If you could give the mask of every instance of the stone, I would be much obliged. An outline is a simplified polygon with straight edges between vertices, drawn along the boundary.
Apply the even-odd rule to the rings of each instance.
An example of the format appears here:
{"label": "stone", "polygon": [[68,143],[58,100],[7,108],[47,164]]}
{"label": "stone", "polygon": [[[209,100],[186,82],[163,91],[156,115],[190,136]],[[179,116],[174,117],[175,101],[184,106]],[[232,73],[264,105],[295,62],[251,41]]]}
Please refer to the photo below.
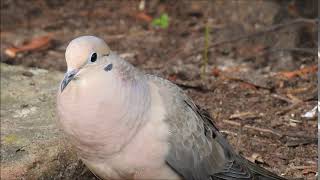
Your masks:
{"label": "stone", "polygon": [[93,176],[82,164],[77,158],[74,152],[66,142],[62,132],[58,127],[56,109],[56,95],[60,81],[63,77],[63,73],[56,71],[50,71],[42,69],[32,68],[28,68],[20,66],[13,66],[5,64],[1,64],[1,161],[1,179],[73,179],[78,176],[85,175],[80,172],[87,172],[87,176],[93,178]]}

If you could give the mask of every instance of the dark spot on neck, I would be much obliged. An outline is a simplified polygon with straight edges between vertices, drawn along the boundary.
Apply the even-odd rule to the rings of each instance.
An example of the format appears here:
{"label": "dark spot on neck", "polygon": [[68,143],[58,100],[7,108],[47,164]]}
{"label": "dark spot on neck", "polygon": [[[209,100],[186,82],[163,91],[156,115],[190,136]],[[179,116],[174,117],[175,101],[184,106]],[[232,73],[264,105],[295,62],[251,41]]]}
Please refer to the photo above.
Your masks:
{"label": "dark spot on neck", "polygon": [[104,67],[104,70],[107,72],[111,70],[112,70],[113,66],[112,64],[108,64],[108,65]]}

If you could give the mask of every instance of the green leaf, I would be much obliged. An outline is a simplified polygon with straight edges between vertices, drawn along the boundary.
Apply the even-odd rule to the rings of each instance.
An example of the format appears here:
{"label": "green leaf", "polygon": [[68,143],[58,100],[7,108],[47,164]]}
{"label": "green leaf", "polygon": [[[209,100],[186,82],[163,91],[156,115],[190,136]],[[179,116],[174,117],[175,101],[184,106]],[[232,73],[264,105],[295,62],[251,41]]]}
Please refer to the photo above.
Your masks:
{"label": "green leaf", "polygon": [[168,28],[169,24],[169,16],[165,13],[163,14],[158,18],[153,19],[152,24],[154,26],[156,26],[164,29]]}

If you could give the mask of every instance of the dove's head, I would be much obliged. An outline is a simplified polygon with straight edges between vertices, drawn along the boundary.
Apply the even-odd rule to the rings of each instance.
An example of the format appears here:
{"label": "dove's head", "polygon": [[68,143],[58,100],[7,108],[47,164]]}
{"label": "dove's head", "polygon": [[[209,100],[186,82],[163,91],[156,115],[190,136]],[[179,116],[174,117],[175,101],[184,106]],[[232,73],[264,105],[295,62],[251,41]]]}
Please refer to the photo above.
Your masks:
{"label": "dove's head", "polygon": [[66,61],[67,65],[67,71],[65,75],[64,79],[61,84],[61,92],[75,76],[76,74],[88,64],[94,63],[100,58],[104,56],[109,55],[111,51],[107,44],[101,39],[97,37],[93,36],[80,36],[70,42],[66,49],[65,56]]}
{"label": "dove's head", "polygon": [[[97,37],[93,36],[81,36],[71,41],[68,46],[66,50],[65,56],[67,64],[67,71],[62,82],[61,83],[60,92],[63,92],[65,88],[70,86],[70,91],[74,91],[77,89],[87,90],[92,92],[93,87],[97,85],[102,86],[108,86],[107,90],[111,92],[111,89],[115,89],[114,85],[125,82],[130,82],[127,80],[133,80],[138,76],[139,72],[131,64],[127,62],[115,53],[111,51],[105,42],[101,39]],[[123,87],[123,84],[119,85]],[[106,90],[103,90],[105,94]]]}
{"label": "dove's head", "polygon": [[100,57],[109,54],[111,50],[110,49],[106,43],[101,39],[97,37],[93,36],[81,36],[71,41],[67,47],[65,54],[65,55],[68,71],[71,71],[76,69],[80,69],[84,66],[89,62],[93,62],[97,60]]}

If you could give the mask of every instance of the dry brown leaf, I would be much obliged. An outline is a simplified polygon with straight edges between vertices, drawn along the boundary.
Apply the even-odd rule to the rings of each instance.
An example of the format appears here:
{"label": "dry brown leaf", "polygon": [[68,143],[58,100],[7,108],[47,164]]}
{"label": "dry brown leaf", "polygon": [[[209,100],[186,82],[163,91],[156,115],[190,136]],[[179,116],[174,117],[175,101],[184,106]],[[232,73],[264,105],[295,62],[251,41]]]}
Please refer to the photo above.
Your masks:
{"label": "dry brown leaf", "polygon": [[281,72],[278,73],[279,76],[289,79],[291,79],[298,76],[304,76],[311,73],[315,73],[319,70],[318,69],[317,65],[313,65],[311,66],[305,67],[298,70],[293,71]]}
{"label": "dry brown leaf", "polygon": [[136,14],[136,18],[147,22],[151,22],[152,21],[152,17],[143,12],[139,12],[141,13]]}
{"label": "dry brown leaf", "polygon": [[50,35],[46,35],[44,36],[38,37],[31,40],[25,44],[18,47],[14,47],[8,48],[5,50],[5,54],[12,58],[16,57],[17,54],[23,52],[31,51],[35,51],[41,49],[47,48],[50,44],[52,40],[52,36]]}

